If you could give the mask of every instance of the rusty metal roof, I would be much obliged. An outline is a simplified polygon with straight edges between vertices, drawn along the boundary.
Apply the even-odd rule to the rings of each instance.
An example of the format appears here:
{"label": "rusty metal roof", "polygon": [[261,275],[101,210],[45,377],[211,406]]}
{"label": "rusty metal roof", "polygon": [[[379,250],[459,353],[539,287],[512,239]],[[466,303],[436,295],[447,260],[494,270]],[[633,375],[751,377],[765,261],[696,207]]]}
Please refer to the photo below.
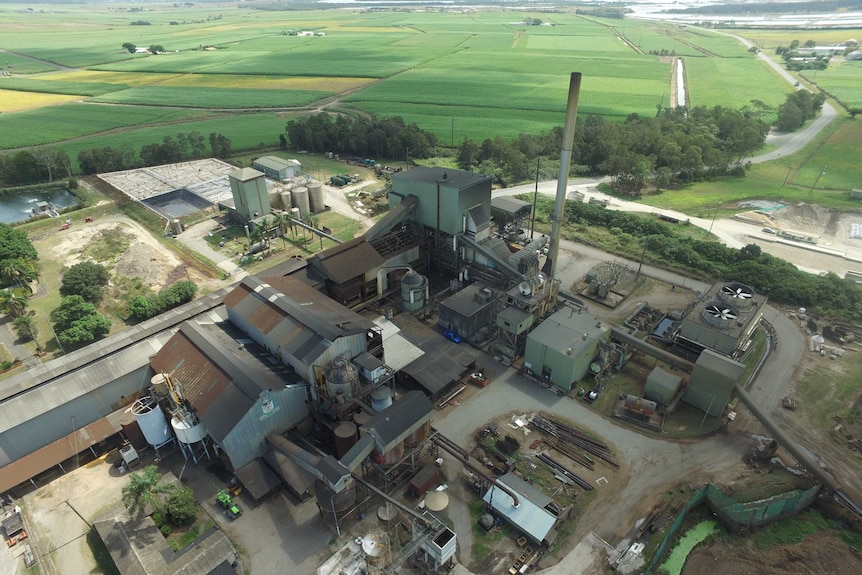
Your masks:
{"label": "rusty metal roof", "polygon": [[360,237],[328,249],[308,259],[309,265],[321,272],[329,279],[338,284],[345,282],[383,265],[384,260],[381,256],[364,238]]}
{"label": "rusty metal roof", "polygon": [[327,341],[331,342],[341,337],[365,332],[374,326],[370,321],[300,281],[289,278],[270,278],[272,285],[252,276],[248,276],[224,300],[230,313],[239,315],[264,333],[288,353],[298,358],[313,357],[325,348]]}
{"label": "rusty metal roof", "polygon": [[221,442],[239,421],[255,403],[263,391],[280,388],[301,380],[288,367],[281,364],[275,365],[261,357],[264,351],[253,343],[239,344],[238,339],[243,339],[245,335],[228,323],[202,325],[191,321],[183,324],[180,329],[151,360],[150,364],[157,373],[168,373],[179,387],[182,395],[192,405],[211,436]]}

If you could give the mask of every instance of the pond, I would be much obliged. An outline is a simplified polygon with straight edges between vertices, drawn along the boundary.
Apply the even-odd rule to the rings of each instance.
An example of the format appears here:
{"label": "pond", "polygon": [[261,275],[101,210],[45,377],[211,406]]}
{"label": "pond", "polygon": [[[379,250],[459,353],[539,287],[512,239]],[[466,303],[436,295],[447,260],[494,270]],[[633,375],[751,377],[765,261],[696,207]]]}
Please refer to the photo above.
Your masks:
{"label": "pond", "polygon": [[699,523],[689,530],[679,540],[667,558],[661,566],[665,570],[672,575],[680,575],[683,567],[688,556],[695,546],[704,540],[717,529],[718,525],[715,520],[706,520]]}
{"label": "pond", "polygon": [[76,205],[78,200],[67,189],[62,188],[40,189],[21,192],[8,193],[0,195],[0,223],[10,224],[25,221],[33,214],[33,210],[39,211],[38,202],[49,202],[57,210]]}

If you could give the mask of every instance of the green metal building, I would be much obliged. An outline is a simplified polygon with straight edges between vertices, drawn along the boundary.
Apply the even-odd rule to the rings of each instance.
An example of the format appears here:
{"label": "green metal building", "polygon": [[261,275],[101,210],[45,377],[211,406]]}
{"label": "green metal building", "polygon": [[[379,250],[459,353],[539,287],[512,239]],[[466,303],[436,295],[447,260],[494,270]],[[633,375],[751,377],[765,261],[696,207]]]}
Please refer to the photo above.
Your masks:
{"label": "green metal building", "polygon": [[713,351],[709,350],[704,350],[699,357],[691,373],[690,380],[682,400],[714,417],[721,415],[725,408],[736,384],[745,367],[743,364]]}
{"label": "green metal building", "polygon": [[682,380],[682,376],[668,372],[659,367],[655,367],[647,378],[645,385],[645,397],[650,400],[655,401],[664,405],[668,405],[677,393],[681,385]]}
{"label": "green metal building", "polygon": [[563,308],[547,318],[528,335],[524,355],[524,366],[532,375],[565,391],[571,390],[574,385],[588,374],[591,362],[599,355],[600,341],[608,342],[610,338],[610,327],[590,314],[569,308]]}
{"label": "green metal building", "polygon": [[302,165],[298,160],[292,159],[285,159],[275,156],[265,156],[254,159],[251,167],[263,173],[268,177],[280,181],[297,176],[302,175]]}
{"label": "green metal building", "polygon": [[268,215],[271,210],[264,174],[252,168],[241,168],[228,174],[230,186],[236,211],[244,221],[248,222],[260,216]]}

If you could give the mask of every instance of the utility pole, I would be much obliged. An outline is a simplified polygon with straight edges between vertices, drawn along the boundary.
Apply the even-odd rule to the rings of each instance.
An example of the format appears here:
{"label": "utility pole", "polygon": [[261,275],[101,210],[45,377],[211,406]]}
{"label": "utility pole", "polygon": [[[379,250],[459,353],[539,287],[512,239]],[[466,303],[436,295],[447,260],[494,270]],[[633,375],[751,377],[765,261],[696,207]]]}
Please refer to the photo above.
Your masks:
{"label": "utility pole", "polygon": [[716,217],[717,217],[718,207],[716,207],[710,226],[709,231],[708,229],[708,234],[711,234]]}
{"label": "utility pole", "polygon": [[809,191],[809,194],[811,194],[818,183],[821,177],[826,174],[826,170],[827,166],[825,165],[824,164],[823,168],[818,175],[814,182]]}

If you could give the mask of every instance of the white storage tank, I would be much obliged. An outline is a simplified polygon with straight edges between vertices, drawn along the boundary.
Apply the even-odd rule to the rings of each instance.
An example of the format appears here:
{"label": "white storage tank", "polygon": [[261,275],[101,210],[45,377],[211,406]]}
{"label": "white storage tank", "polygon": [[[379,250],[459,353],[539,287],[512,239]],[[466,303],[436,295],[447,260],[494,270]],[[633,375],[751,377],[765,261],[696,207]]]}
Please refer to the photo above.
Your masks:
{"label": "white storage tank", "polygon": [[381,412],[392,405],[392,392],[388,387],[382,386],[374,390],[370,395],[372,409],[377,413]]}
{"label": "white storage tank", "polygon": [[377,529],[370,532],[363,537],[361,541],[361,547],[365,558],[368,575],[383,575],[388,564],[389,560],[389,552],[388,539],[384,531]]}
{"label": "white storage tank", "polygon": [[146,396],[137,400],[132,406],[132,411],[146,440],[151,446],[156,447],[160,446],[171,440],[172,436],[170,427],[160,406],[151,396]]}
{"label": "white storage tank", "polygon": [[323,186],[321,182],[317,181],[310,181],[307,186],[309,197],[309,206],[311,213],[318,213],[325,210],[325,199]]}
{"label": "white storage tank", "polygon": [[310,206],[308,188],[303,186],[298,186],[291,191],[291,197],[293,206],[299,209],[300,218],[305,218],[310,212]]}
{"label": "white storage tank", "polygon": [[174,416],[171,420],[171,425],[178,440],[183,443],[189,445],[203,441],[207,434],[206,430],[203,424],[199,422],[191,423],[182,420]]}
{"label": "white storage tank", "polygon": [[177,235],[183,232],[183,225],[180,219],[171,219],[171,228],[173,235]]}

